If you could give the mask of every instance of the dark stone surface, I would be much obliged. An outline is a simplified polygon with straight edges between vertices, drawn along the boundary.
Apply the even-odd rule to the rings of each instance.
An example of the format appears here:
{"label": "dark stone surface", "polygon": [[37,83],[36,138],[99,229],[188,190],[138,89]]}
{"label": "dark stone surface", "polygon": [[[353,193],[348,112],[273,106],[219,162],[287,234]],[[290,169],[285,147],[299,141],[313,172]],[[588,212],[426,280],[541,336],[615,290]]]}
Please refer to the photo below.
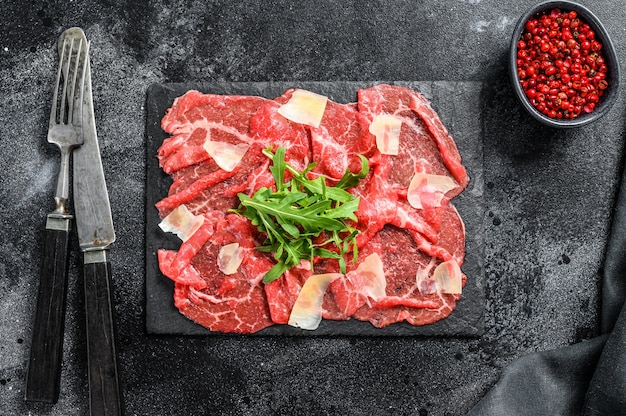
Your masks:
{"label": "dark stone surface", "polygon": [[[112,253],[122,383],[127,415],[233,414],[464,415],[496,381],[502,367],[525,353],[568,345],[598,334],[600,272],[623,155],[625,94],[602,120],[591,126],[569,131],[546,130],[522,111],[507,81],[506,54],[514,23],[533,1],[503,2],[493,0],[356,2],[220,1],[0,1],[2,28],[0,32],[0,124],[3,132],[0,168],[1,224],[4,236],[0,244],[0,409],[1,415],[88,415],[84,314],[80,261],[75,236],[72,245],[61,398],[55,406],[26,403],[22,400],[40,262],[45,214],[52,209],[54,181],[59,162],[58,152],[45,141],[52,85],[56,69],[56,39],[65,28],[82,26],[91,42],[95,108],[102,153],[118,239]],[[395,337],[391,338],[170,337],[146,335],[144,301],[145,96],[151,83],[225,81],[306,81],[310,80],[435,80],[484,82],[486,279],[485,334],[480,339]],[[620,1],[581,1],[599,17],[613,38],[623,69],[625,36]]]}

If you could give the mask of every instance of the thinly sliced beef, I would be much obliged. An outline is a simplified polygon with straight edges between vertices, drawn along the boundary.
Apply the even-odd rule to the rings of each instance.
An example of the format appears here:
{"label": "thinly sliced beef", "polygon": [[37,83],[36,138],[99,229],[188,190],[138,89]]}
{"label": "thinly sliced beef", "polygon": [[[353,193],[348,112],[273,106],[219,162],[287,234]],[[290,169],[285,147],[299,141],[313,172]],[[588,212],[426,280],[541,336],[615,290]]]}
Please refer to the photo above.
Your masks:
{"label": "thinly sliced beef", "polygon": [[[306,128],[310,134],[310,143],[306,143],[310,150],[312,159],[318,164],[313,172],[326,177],[332,182],[340,179],[347,169],[355,173],[361,170],[362,164],[358,154],[368,157],[372,155],[375,149],[375,137],[368,132],[369,121],[358,110],[356,103],[341,104],[328,100],[321,123],[318,127],[300,126]],[[289,89],[282,95],[274,100],[279,104],[287,103],[296,89]]]}
{"label": "thinly sliced beef", "polygon": [[[202,160],[198,155],[205,141],[209,140],[233,144],[246,143],[252,143],[252,138],[248,135],[250,118],[267,100],[261,97],[233,96],[202,94],[196,91],[190,91],[176,99],[173,105],[163,119],[161,125],[164,131],[174,135],[176,139],[166,143],[159,151],[159,157],[162,165],[167,166],[167,173],[198,163]],[[173,158],[179,160],[178,164],[165,162]]]}
{"label": "thinly sliced beef", "polygon": [[265,103],[253,116],[250,121],[250,132],[256,142],[260,143],[262,147],[267,148],[271,147],[276,148],[281,146],[287,148],[285,160],[291,164],[296,168],[302,170],[311,162],[310,136],[309,127],[291,122],[279,114],[277,111],[281,104],[277,101],[272,100]]}
{"label": "thinly sliced beef", "polygon": [[357,243],[359,247],[363,247],[380,230],[387,224],[393,221],[396,216],[397,206],[397,195],[386,179],[388,175],[388,165],[375,165],[371,167],[370,174],[367,181],[363,181],[356,187],[352,189],[352,193],[361,199],[356,214],[358,221],[357,228],[361,231],[357,238]]}
{"label": "thinly sliced beef", "polygon": [[195,213],[201,212],[195,207],[204,205],[202,202],[206,201],[206,195],[212,195],[211,188],[220,183],[233,176],[233,173],[222,170],[218,170],[201,177],[186,187],[172,194],[158,202],[156,206],[162,216],[166,215],[171,211],[182,204],[186,204],[195,208],[191,210]]}
{"label": "thinly sliced beef", "polygon": [[458,212],[454,206],[448,205],[437,210],[441,219],[441,226],[437,235],[435,244],[427,240],[419,233],[412,230],[408,230],[413,237],[419,249],[429,255],[440,259],[444,261],[455,260],[461,267],[464,261],[465,251],[465,230],[463,222]]}
{"label": "thinly sliced beef", "polygon": [[375,149],[375,137],[369,133],[368,128],[369,124],[363,115],[357,111],[355,107],[344,105],[329,101],[326,107],[324,117],[319,127],[311,129],[311,144],[314,160],[318,162],[315,172],[324,175],[330,179],[339,180],[347,170],[357,174],[361,169],[362,163],[358,155],[370,157]]}
{"label": "thinly sliced beef", "polygon": [[433,323],[446,317],[453,311],[460,295],[442,294],[435,294],[425,295],[421,294],[417,286],[416,277],[418,269],[431,267],[434,272],[434,266],[442,261],[430,256],[419,249],[412,237],[407,231],[391,226],[386,226],[379,234],[384,249],[381,254],[387,282],[386,292],[387,296],[374,302],[366,303],[354,313],[354,318],[371,322],[376,327],[384,327],[394,323],[406,321],[413,325],[423,325]]}
{"label": "thinly sliced beef", "polygon": [[[362,287],[356,287],[346,275],[346,278],[336,280],[330,284],[327,297],[323,305],[324,309],[323,315],[324,319],[342,320],[350,319],[358,309],[371,300],[365,295]],[[348,262],[348,274],[354,273],[358,263],[372,254],[375,253],[381,256],[383,249],[381,242],[380,236],[377,232],[368,242],[365,246],[360,249],[357,264]]]}
{"label": "thinly sliced beef", "polygon": [[449,193],[450,198],[456,195],[467,186],[469,179],[463,166],[457,146],[426,99],[420,93],[408,88],[382,84],[358,91],[359,110],[371,121],[377,114],[390,114],[400,118],[403,122],[401,130],[399,155],[388,160],[392,167],[392,174],[390,178],[400,186],[407,187],[413,173],[418,171],[424,173],[450,175],[456,180],[459,186],[456,190]]}
{"label": "thinly sliced beef", "polygon": [[[224,205],[220,198],[232,199],[233,195],[224,195],[214,189],[215,186],[233,177],[233,183],[240,184],[256,169],[266,163],[266,158],[261,155],[262,148],[255,140],[250,130],[251,117],[269,100],[259,97],[237,96],[229,96],[202,94],[196,91],[190,91],[177,98],[163,119],[161,125],[164,130],[173,135],[159,150],[159,160],[165,172],[175,175],[175,181],[169,195],[156,205],[162,216],[182,204],[188,204],[196,208],[194,212],[200,212],[204,209],[220,208]],[[245,143],[251,145],[244,158],[232,172],[221,170],[202,147],[206,140],[235,144]],[[191,171],[191,174],[176,175],[179,170]],[[207,204],[207,197],[218,201]]]}
{"label": "thinly sliced beef", "polygon": [[286,272],[282,277],[264,286],[271,315],[273,321],[278,324],[288,324],[290,314],[296,299],[306,279],[312,274],[309,262],[303,262],[297,267],[295,267]]}
{"label": "thinly sliced beef", "polygon": [[207,131],[202,128],[196,128],[186,139],[184,133],[176,137],[183,139],[174,150],[172,148],[170,153],[163,152],[159,157],[160,163],[164,172],[170,174],[186,167],[192,166],[205,161],[210,157],[203,147],[205,141],[207,136]]}
{"label": "thinly sliced beef", "polygon": [[[244,218],[234,214],[227,215],[214,210],[211,214],[215,231],[207,237],[199,249],[195,243],[192,250],[197,252],[185,268],[197,271],[192,282],[182,280],[189,277],[185,273],[182,278],[168,276],[175,281],[175,304],[182,314],[213,331],[245,333],[255,332],[273,324],[261,281],[262,277],[272,265],[268,259],[255,250],[254,228]],[[245,254],[241,265],[234,274],[226,275],[220,271],[217,260],[221,247],[231,243],[238,243]],[[161,268],[166,276],[168,264],[161,264]],[[180,254],[189,240],[181,246]],[[198,284],[198,277],[204,284]]]}
{"label": "thinly sliced beef", "polygon": [[[288,323],[292,308],[304,284],[311,274],[338,273],[338,261],[314,258],[313,266],[306,260],[270,284],[262,284],[263,275],[275,264],[272,255],[255,249],[264,239],[245,217],[227,212],[238,205],[237,193],[254,194],[259,188],[275,186],[269,167],[271,161],[262,151],[268,148],[286,147],[286,162],[301,171],[314,161],[317,165],[310,175],[324,175],[331,185],[348,170],[357,173],[362,167],[358,154],[368,158],[370,171],[366,178],[349,192],[361,199],[356,217],[358,256],[355,263],[351,252],[346,254],[347,274],[329,284],[322,305],[322,318],[336,320],[359,319],[380,328],[403,320],[415,325],[425,325],[447,317],[454,309],[460,294],[420,293],[416,278],[418,270],[431,276],[437,264],[451,260],[462,266],[465,253],[465,232],[462,220],[449,200],[463,190],[469,181],[455,143],[426,99],[412,89],[380,85],[358,91],[358,103],[340,104],[328,100],[320,127],[311,127],[292,122],[278,113],[280,106],[288,101],[294,89],[273,100],[256,97],[212,95],[191,91],[176,100],[162,121],[162,128],[172,136],[165,140],[158,153],[161,166],[173,179],[168,195],[156,205],[162,217],[183,203],[194,214],[204,216],[204,225],[176,251],[160,249],[158,256],[161,272],[175,282],[174,302],[182,314],[213,331],[251,333],[271,325]],[[440,206],[425,206],[417,210],[407,200],[408,186],[415,172],[451,177],[457,185],[444,196]],[[402,120],[399,155],[386,155],[377,150],[375,138],[369,131],[369,124],[378,114],[390,114]],[[231,172],[222,169],[203,147],[206,140],[250,145],[242,159]],[[226,275],[220,271],[217,260],[221,246],[238,242],[245,254],[241,265],[234,274]],[[381,260],[386,282],[385,296],[380,285],[375,300],[365,286],[369,278],[367,270],[358,268],[370,256],[376,257],[379,277]]]}

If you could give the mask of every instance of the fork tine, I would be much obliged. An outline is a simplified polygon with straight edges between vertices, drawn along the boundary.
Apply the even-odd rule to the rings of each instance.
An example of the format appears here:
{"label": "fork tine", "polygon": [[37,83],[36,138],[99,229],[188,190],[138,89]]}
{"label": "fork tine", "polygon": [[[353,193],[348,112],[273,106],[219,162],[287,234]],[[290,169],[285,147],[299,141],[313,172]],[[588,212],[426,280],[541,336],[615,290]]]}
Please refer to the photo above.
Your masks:
{"label": "fork tine", "polygon": [[65,52],[65,40],[62,48],[60,60],[59,61],[57,75],[53,95],[52,105],[50,117],[50,125],[53,125],[57,123],[57,109],[58,93],[62,71]]}
{"label": "fork tine", "polygon": [[[78,70],[80,61],[80,57],[82,46],[82,40],[80,38],[76,53],[76,58],[74,62],[73,69],[72,80],[68,94],[69,101],[68,106],[68,124],[74,124],[74,108],[76,87],[76,83],[78,76]],[[72,62],[73,52],[73,46],[70,52],[70,63]],[[68,62],[68,69],[70,66]]]}
{"label": "fork tine", "polygon": [[[65,123],[66,107],[67,88],[68,84],[69,72],[69,63],[71,59],[74,40],[73,37],[70,41],[68,54],[67,60],[67,64],[62,59],[61,64],[65,68],[64,73],[64,79],[62,91],[60,113],[60,123]],[[64,40],[63,50],[65,53],[66,40]]]}

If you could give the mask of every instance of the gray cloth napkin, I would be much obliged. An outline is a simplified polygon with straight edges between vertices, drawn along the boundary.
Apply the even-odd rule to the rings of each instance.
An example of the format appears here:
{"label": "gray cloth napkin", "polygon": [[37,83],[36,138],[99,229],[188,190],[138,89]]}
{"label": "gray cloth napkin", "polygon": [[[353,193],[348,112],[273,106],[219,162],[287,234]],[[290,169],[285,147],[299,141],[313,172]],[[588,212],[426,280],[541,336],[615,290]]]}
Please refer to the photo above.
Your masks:
{"label": "gray cloth napkin", "polygon": [[626,169],[622,175],[621,187],[616,202],[611,232],[607,244],[603,270],[601,323],[601,336],[573,345],[557,349],[535,353],[519,358],[504,369],[498,382],[469,412],[469,416],[537,416],[541,415],[560,416],[575,416],[626,415],[626,199]]}

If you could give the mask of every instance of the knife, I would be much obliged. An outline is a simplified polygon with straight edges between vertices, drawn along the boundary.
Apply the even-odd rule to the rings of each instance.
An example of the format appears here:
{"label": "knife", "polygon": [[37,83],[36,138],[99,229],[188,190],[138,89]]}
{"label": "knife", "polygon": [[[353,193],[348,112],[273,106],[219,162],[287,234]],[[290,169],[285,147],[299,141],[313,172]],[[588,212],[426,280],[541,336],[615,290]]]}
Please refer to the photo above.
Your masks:
{"label": "knife", "polygon": [[83,113],[82,121],[84,138],[84,145],[74,151],[73,176],[75,220],[80,248],[83,253],[84,271],[84,284],[89,382],[90,410],[92,416],[122,415],[122,400],[118,372],[114,314],[112,306],[112,277],[109,248],[115,240],[115,236],[109,200],[99,148],[94,115],[90,61],[88,56],[84,90]]}

